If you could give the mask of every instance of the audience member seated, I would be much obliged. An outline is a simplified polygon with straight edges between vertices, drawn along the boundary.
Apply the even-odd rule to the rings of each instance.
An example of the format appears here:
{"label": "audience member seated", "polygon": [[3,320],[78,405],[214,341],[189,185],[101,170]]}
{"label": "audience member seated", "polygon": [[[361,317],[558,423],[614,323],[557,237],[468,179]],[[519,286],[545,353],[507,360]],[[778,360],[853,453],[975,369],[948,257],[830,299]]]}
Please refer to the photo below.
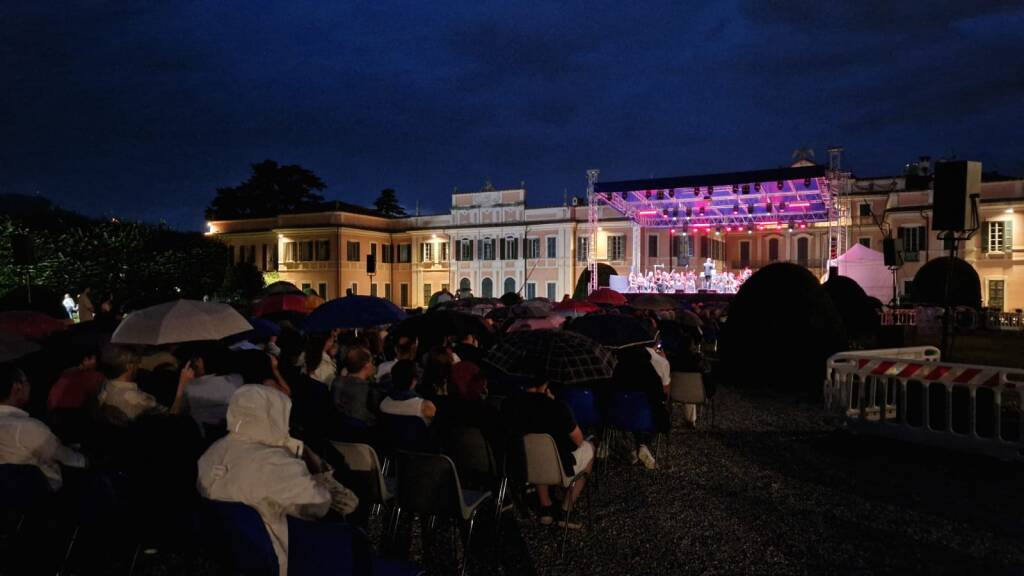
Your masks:
{"label": "audience member seated", "polygon": [[345,359],[346,374],[338,378],[333,385],[332,392],[335,405],[342,415],[362,423],[368,426],[373,426],[377,420],[378,407],[384,394],[383,389],[371,380],[376,371],[370,353],[365,347],[350,347],[347,351]]}
{"label": "audience member seated", "polygon": [[330,468],[300,442],[289,436],[289,416],[291,405],[289,398],[275,388],[259,385],[244,385],[232,397],[227,411],[228,435],[212,445],[199,459],[197,484],[201,495],[209,499],[245,503],[259,512],[271,537],[280,567],[280,574],[286,576],[288,551],[287,516],[308,519],[322,518],[332,509],[345,515],[356,508],[358,500],[354,494],[332,478]]}
{"label": "audience member seated", "polygon": [[467,332],[458,334],[456,343],[454,346],[454,352],[461,361],[465,361],[472,362],[478,365],[482,363],[484,354],[480,347],[479,341],[473,333]]}
{"label": "audience member seated", "polygon": [[394,365],[391,371],[392,388],[380,404],[380,413],[398,416],[407,416],[420,417],[426,424],[430,424],[437,412],[434,403],[419,396],[415,391],[417,380],[415,364],[410,360],[401,360]]}
{"label": "audience member seated", "polygon": [[416,392],[422,397],[432,399],[447,394],[448,384],[455,358],[452,348],[448,346],[433,346],[426,356],[426,361],[422,376],[418,381]]}
{"label": "audience member seated", "polygon": [[243,377],[230,368],[229,351],[218,343],[204,343],[180,348],[178,353],[185,358],[185,364],[190,365],[195,377],[184,388],[184,407],[195,421],[202,427],[218,427],[224,425],[228,404],[232,395],[243,383]]}
{"label": "audience member seated", "polygon": [[338,343],[334,335],[330,333],[323,333],[319,334],[311,334],[307,339],[305,349],[299,360],[301,366],[304,373],[327,386],[331,386],[338,374],[338,369],[334,357],[338,351]]}
{"label": "audience member seated", "polygon": [[[617,362],[613,375],[613,388],[620,390],[632,390],[644,393],[650,406],[657,432],[668,432],[669,417],[666,405],[668,386],[651,359],[655,355],[660,360],[664,360],[659,354],[641,346],[634,346],[621,349],[617,353]],[[648,469],[656,469],[656,461],[649,447],[652,438],[650,433],[634,432],[635,446],[632,455],[634,463],[638,460]]]}
{"label": "audience member seated", "polygon": [[33,465],[40,469],[55,492],[63,485],[61,465],[80,468],[85,467],[85,457],[73,450],[64,446],[44,423],[30,416],[23,410],[30,398],[31,386],[23,372],[12,364],[0,364],[0,464]]}
{"label": "audience member seated", "polygon": [[[503,418],[510,433],[522,436],[533,433],[549,434],[556,443],[565,473],[570,476],[591,470],[594,456],[594,446],[584,438],[582,431],[576,423],[568,406],[553,397],[546,381],[536,381],[531,383],[524,393],[507,399],[502,406]],[[551,524],[557,518],[560,525],[565,525],[566,512],[582,491],[586,478],[581,478],[567,494],[560,508],[556,509],[552,501],[548,486],[536,486],[540,507],[540,520],[542,524]],[[570,523],[569,528],[578,528],[580,524]]]}
{"label": "audience member seated", "polygon": [[81,353],[77,364],[63,371],[51,388],[48,397],[47,406],[49,410],[75,410],[84,408],[94,401],[105,378],[97,369],[97,353],[93,351],[86,351]]}
{"label": "audience member seated", "polygon": [[[98,398],[98,402],[101,413],[105,419],[114,424],[125,425],[144,414],[168,412],[168,408],[162,405],[150,394],[140,391],[135,379],[140,357],[128,347],[112,344],[108,344],[102,351],[100,361],[100,370],[107,379],[103,386]],[[171,414],[180,412],[183,402],[183,389],[186,382],[191,379],[193,373],[191,367],[182,368],[174,403],[170,410]]]}
{"label": "audience member seated", "polygon": [[376,374],[377,381],[382,383],[386,382],[395,363],[401,360],[411,360],[415,362],[418,349],[418,338],[410,336],[399,336],[398,341],[395,346],[395,351],[396,355],[395,359],[383,362],[378,366]]}

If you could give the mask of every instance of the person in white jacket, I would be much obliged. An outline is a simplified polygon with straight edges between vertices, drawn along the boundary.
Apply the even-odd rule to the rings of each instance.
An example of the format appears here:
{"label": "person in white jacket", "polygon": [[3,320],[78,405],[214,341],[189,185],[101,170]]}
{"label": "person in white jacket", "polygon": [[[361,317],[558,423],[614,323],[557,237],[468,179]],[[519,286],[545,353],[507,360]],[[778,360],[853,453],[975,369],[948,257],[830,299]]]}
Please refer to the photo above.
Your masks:
{"label": "person in white jacket", "polygon": [[227,412],[228,435],[212,445],[199,460],[197,484],[200,495],[213,500],[245,503],[259,512],[270,535],[278,560],[281,576],[286,576],[288,547],[287,516],[309,519],[319,519],[333,509],[345,515],[354,510],[359,502],[356,496],[332,478],[330,469],[299,441],[289,436],[290,399],[280,391],[264,385],[243,385],[231,396]]}

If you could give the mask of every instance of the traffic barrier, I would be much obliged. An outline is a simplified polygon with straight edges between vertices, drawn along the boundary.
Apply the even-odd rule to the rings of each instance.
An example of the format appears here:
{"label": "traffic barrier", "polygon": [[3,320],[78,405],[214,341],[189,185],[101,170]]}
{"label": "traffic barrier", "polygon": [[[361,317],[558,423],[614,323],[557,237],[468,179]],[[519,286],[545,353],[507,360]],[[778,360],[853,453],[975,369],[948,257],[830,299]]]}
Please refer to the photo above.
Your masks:
{"label": "traffic barrier", "polygon": [[1000,367],[942,362],[940,351],[934,347],[919,347],[845,352],[834,355],[828,361],[824,390],[825,408],[843,417],[845,426],[853,432],[880,435],[907,441],[993,456],[1003,459],[1024,461],[1024,428],[1021,417],[1024,404],[1024,370]]}

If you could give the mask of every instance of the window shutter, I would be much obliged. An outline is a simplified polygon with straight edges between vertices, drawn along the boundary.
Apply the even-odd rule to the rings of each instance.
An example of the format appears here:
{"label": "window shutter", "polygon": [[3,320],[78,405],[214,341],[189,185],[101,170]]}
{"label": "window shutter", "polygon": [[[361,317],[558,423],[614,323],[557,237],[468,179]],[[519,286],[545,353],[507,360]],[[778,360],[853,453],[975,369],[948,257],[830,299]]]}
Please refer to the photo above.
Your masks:
{"label": "window shutter", "polygon": [[920,232],[920,250],[927,253],[929,240],[928,235],[928,231],[926,227],[923,226],[919,228]]}
{"label": "window shutter", "polygon": [[483,248],[483,240],[478,238],[477,243],[477,255],[478,259],[482,260],[484,259]]}
{"label": "window shutter", "polygon": [[991,223],[986,221],[983,226],[982,241],[982,251],[986,253],[990,251],[989,248],[990,231]]}
{"label": "window shutter", "polygon": [[505,238],[501,238],[499,242],[500,257],[501,261],[506,259],[506,242]]}
{"label": "window shutter", "polygon": [[496,242],[495,238],[490,240],[491,254],[491,260],[495,259],[496,246]]}
{"label": "window shutter", "polygon": [[1003,245],[1003,251],[1007,254],[1012,254],[1013,244],[1012,234],[1013,230],[1013,224],[1012,220],[1004,220]]}
{"label": "window shutter", "polygon": [[455,260],[460,262],[461,258],[461,240],[456,240],[454,244],[455,246]]}

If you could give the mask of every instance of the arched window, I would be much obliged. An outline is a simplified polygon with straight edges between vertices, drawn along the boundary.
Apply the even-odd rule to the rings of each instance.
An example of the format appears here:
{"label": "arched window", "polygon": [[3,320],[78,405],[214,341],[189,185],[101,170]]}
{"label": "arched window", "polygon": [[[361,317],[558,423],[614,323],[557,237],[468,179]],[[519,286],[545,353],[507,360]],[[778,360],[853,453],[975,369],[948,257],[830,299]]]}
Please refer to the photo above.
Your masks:
{"label": "arched window", "polygon": [[471,294],[471,281],[465,277],[460,280],[459,285],[459,297],[465,297]]}
{"label": "arched window", "polygon": [[771,263],[779,260],[779,248],[780,244],[778,238],[770,238],[768,241],[768,259]]}
{"label": "arched window", "polygon": [[514,278],[509,277],[505,279],[503,293],[513,293],[516,291]]}
{"label": "arched window", "polygon": [[807,266],[809,258],[809,238],[805,237],[801,237],[797,239],[797,245],[796,249],[797,253],[797,263],[803,266]]}
{"label": "arched window", "polygon": [[489,278],[483,278],[481,286],[481,296],[485,298],[493,298],[493,281]]}

